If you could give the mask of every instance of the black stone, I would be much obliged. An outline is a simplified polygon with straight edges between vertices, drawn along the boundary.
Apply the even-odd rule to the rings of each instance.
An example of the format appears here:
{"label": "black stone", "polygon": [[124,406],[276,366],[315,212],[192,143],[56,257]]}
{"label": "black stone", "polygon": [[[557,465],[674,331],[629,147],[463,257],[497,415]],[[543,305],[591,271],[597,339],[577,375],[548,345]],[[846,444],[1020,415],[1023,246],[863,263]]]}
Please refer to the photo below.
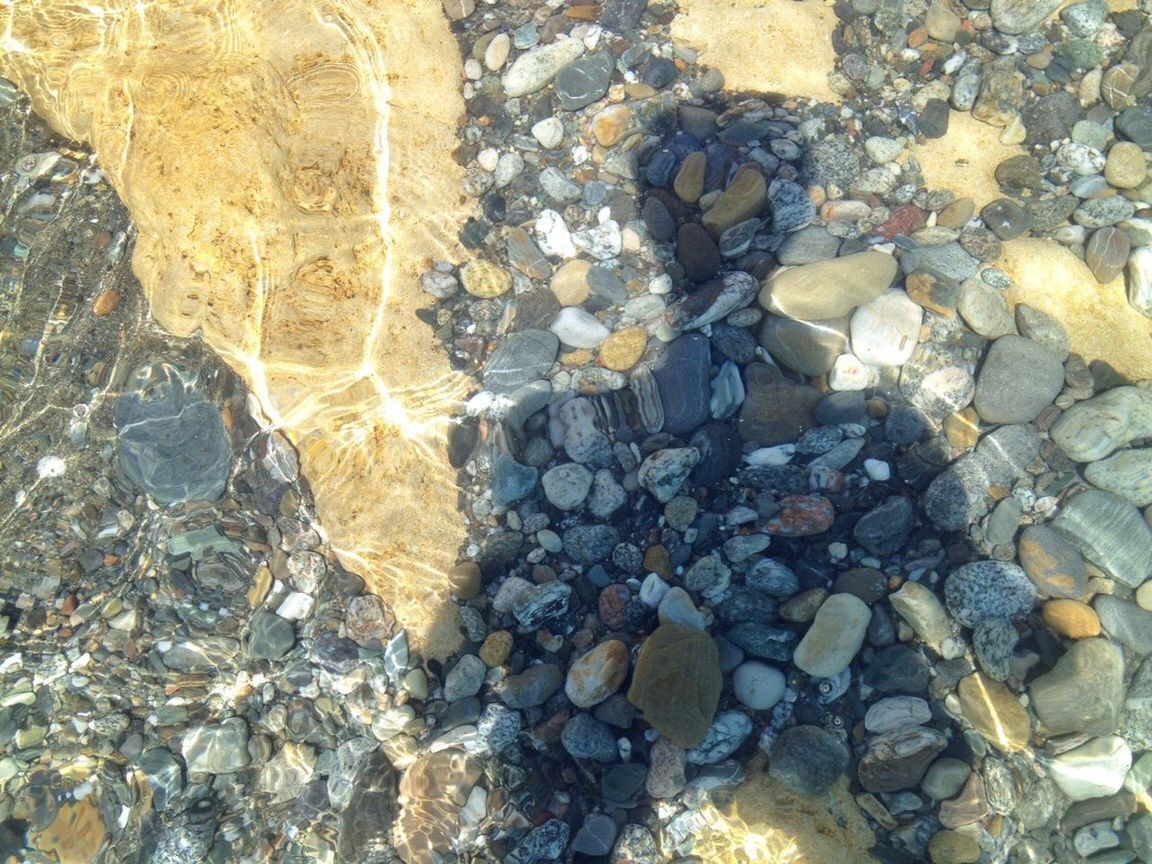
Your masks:
{"label": "black stone", "polygon": [[950,113],[950,108],[947,102],[941,99],[934,98],[928,100],[919,118],[919,130],[926,138],[935,139],[944,137],[947,133],[949,127]]}
{"label": "black stone", "polygon": [[600,23],[607,29],[618,31],[626,31],[636,27],[647,5],[648,0],[606,0],[601,10]]}
{"label": "black stone", "polygon": [[674,435],[685,435],[698,427],[708,419],[710,412],[710,388],[709,381],[710,351],[708,339],[702,333],[690,333],[681,336],[670,343],[652,370],[664,413],[664,431]]}

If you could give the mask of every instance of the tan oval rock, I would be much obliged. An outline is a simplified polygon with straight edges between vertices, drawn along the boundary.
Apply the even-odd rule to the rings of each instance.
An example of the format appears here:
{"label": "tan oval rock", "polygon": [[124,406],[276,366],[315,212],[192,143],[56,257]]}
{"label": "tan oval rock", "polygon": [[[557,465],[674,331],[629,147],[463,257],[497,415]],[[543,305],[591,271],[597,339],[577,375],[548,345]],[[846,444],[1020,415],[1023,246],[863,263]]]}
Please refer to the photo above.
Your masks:
{"label": "tan oval rock", "polygon": [[763,208],[767,199],[767,184],[762,174],[753,168],[745,167],[739,170],[732,182],[705,213],[701,221],[702,226],[716,239],[727,229],[739,223],[758,215]]}
{"label": "tan oval rock", "polygon": [[846,669],[862,645],[871,615],[868,606],[854,595],[843,593],[829,596],[817,611],[811,627],[807,631],[794,652],[793,663],[804,672],[818,678],[832,677]]}
{"label": "tan oval rock", "polygon": [[486,299],[495,298],[507,292],[512,286],[512,277],[505,269],[489,261],[482,259],[473,259],[463,266],[461,273],[461,282],[466,291],[473,296]]}
{"label": "tan oval rock", "polygon": [[1081,639],[1100,636],[1101,626],[1097,613],[1087,604],[1071,599],[1053,599],[1043,605],[1042,616],[1045,625],[1060,635],[1073,639]]}
{"label": "tan oval rock", "polygon": [[550,282],[550,289],[562,306],[581,306],[587,299],[590,293],[590,287],[587,280],[592,266],[591,262],[585,260],[575,259],[564,263],[553,275]]}
{"label": "tan oval rock", "polygon": [[632,368],[643,355],[648,339],[646,331],[640,327],[628,327],[610,334],[600,346],[600,361],[609,370],[624,372]]}
{"label": "tan oval rock", "polygon": [[634,117],[629,107],[623,104],[609,105],[597,113],[591,121],[590,130],[597,143],[604,147],[610,147],[619,142],[634,124]]}
{"label": "tan oval rock", "polygon": [[607,640],[576,660],[569,669],[565,686],[566,695],[579,708],[590,708],[606,699],[618,690],[627,676],[629,664],[629,654],[627,646],[619,640]]}
{"label": "tan oval rock", "polygon": [[810,321],[837,318],[847,315],[858,306],[874,299],[885,292],[896,275],[898,266],[894,257],[878,252],[866,251],[829,260],[778,270],[764,281],[759,297],[760,304],[766,309],[781,315]]}

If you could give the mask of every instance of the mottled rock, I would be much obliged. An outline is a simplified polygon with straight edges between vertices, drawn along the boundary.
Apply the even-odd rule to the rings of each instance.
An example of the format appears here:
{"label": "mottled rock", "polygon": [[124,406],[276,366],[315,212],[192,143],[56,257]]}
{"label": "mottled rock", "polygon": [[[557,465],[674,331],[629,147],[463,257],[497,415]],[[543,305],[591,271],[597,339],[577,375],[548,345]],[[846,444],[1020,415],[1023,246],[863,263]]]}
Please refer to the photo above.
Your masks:
{"label": "mottled rock", "polygon": [[1018,542],[1018,552],[1021,565],[1038,592],[1044,596],[1077,599],[1083,597],[1087,591],[1088,577],[1084,561],[1079,552],[1060,534],[1047,525],[1033,525],[1023,529]]}
{"label": "mottled rock", "polygon": [[630,702],[644,712],[645,719],[662,734],[680,747],[694,747],[703,741],[718,706],[722,683],[717,646],[707,633],[693,628],[672,624],[658,626],[641,647],[628,696]]}
{"label": "mottled rock", "polygon": [[895,792],[917,786],[929,766],[946,744],[946,740],[943,734],[929,727],[909,727],[897,731],[878,736],[871,741],[858,767],[858,778],[862,786],[869,792]]}
{"label": "mottled rock", "polygon": [[782,732],[772,746],[769,763],[769,774],[802,795],[817,796],[824,795],[848,768],[850,755],[844,744],[833,734],[819,727],[808,725],[797,725]]}
{"label": "mottled rock", "polygon": [[945,596],[948,609],[956,619],[966,626],[972,627],[985,619],[1019,620],[1027,616],[1034,606],[1035,599],[1033,586],[1022,568],[1012,563],[1000,561],[978,561],[960,566],[948,576],[945,583]]}

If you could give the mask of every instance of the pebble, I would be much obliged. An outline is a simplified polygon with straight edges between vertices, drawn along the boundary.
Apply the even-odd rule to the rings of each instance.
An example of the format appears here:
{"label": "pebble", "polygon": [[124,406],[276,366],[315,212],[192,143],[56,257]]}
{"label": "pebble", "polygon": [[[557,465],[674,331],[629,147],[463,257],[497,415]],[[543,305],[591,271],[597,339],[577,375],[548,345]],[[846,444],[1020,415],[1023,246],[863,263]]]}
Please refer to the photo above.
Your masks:
{"label": "pebble", "polygon": [[667,503],[677,494],[700,459],[700,453],[695,447],[671,448],[657,451],[645,458],[640,467],[638,477],[640,485],[652,494],[655,499],[661,503]]}
{"label": "pebble", "polygon": [[1152,435],[1152,393],[1139,390],[1134,387],[1117,387],[1091,399],[1078,403],[1061,415],[1050,431],[1051,438],[1071,460],[1078,462],[1093,462],[1101,459],[1134,440]]}
{"label": "pebble", "polygon": [[918,582],[908,581],[898,590],[890,595],[889,599],[895,611],[911,626],[913,630],[929,647],[941,654],[945,640],[953,635],[953,626],[943,606],[931,590]]}
{"label": "pebble", "polygon": [[871,739],[858,765],[857,774],[861,786],[870,793],[895,792],[915,787],[922,779],[929,766],[946,744],[943,734],[930,727],[914,726],[877,736]]}
{"label": "pebble", "polygon": [[613,69],[613,61],[608,55],[599,53],[582,57],[567,64],[557,72],[554,81],[555,91],[563,110],[576,111],[598,100],[607,93]]}
{"label": "pebble", "polygon": [[486,362],[482,377],[485,388],[497,394],[511,394],[534,381],[544,378],[552,366],[559,351],[559,340],[554,333],[530,328],[513,333],[500,342]]}
{"label": "pebble", "polygon": [[460,277],[461,282],[466,291],[473,296],[484,299],[489,299],[500,296],[510,290],[512,286],[512,276],[504,268],[484,259],[476,258],[468,261],[461,270]]}
{"label": "pebble", "polygon": [[785,366],[803,374],[815,376],[827,373],[835,361],[848,347],[848,322],[843,318],[824,321],[805,321],[773,315],[766,315],[759,332],[759,342],[774,358]]}
{"label": "pebble", "polygon": [[[1123,705],[1125,664],[1120,648],[1104,639],[1085,638],[1073,643],[1050,671],[1034,679],[1029,687],[1030,701],[1038,717],[1051,734],[1058,735],[1072,733],[1103,734],[1115,729]],[[1084,700],[1081,695],[1087,692],[1094,694],[1092,700]]]}
{"label": "pebble", "polygon": [[591,714],[577,713],[567,721],[561,734],[561,745],[574,759],[589,759],[596,762],[609,763],[617,761],[618,755],[615,735],[608,726],[595,719]]}
{"label": "pebble", "polygon": [[249,620],[248,653],[253,659],[274,660],[283,657],[294,646],[296,639],[292,623],[277,615],[267,612],[258,612]]}
{"label": "pebble", "polygon": [[947,606],[952,615],[963,625],[971,627],[987,619],[1020,620],[1030,613],[1034,604],[1034,590],[1023,568],[1011,563],[1000,561],[979,561],[963,565],[952,572],[945,581],[945,594]]}
{"label": "pebble", "polygon": [[189,773],[220,774],[230,774],[247,768],[250,762],[248,750],[248,728],[243,718],[231,717],[219,723],[193,727],[185,733],[181,742],[181,753]]}
{"label": "pebble", "polygon": [[1088,576],[1083,558],[1073,545],[1063,538],[1061,534],[1046,525],[1032,525],[1023,529],[1018,542],[1018,552],[1021,565],[1036,589],[1041,595],[1060,598],[1079,599],[1086,595],[1088,584]]}
{"label": "pebble", "polygon": [[507,97],[525,96],[541,89],[551,82],[561,68],[580,57],[584,52],[584,45],[579,39],[561,38],[553,42],[533,47],[514,61],[501,80]]}
{"label": "pebble", "polygon": [[1124,739],[1114,735],[1094,739],[1053,759],[1049,767],[1049,775],[1071,801],[1081,801],[1113,794],[1121,788],[1126,774],[1132,763],[1132,753]]}
{"label": "pebble", "polygon": [[928,847],[929,856],[933,864],[974,864],[980,860],[982,854],[979,842],[974,837],[954,831],[946,830],[935,833],[929,842]]}
{"label": "pebble", "polygon": [[793,663],[804,672],[816,678],[829,678],[838,674],[848,667],[863,643],[871,613],[867,605],[851,594],[836,594],[829,597],[820,607],[811,626],[799,643],[793,657]]}
{"label": "pebble", "polygon": [[903,254],[899,262],[900,269],[906,274],[921,271],[935,272],[960,284],[975,275],[980,263],[961,247],[959,243],[950,242],[938,245],[920,246]]}
{"label": "pebble", "polygon": [[1138,144],[1127,141],[1121,141],[1114,144],[1109,150],[1104,175],[1109,184],[1120,189],[1135,189],[1142,185],[1147,175],[1147,166],[1145,153]]}
{"label": "pebble", "polygon": [[1014,694],[1004,685],[978,672],[964,678],[959,682],[958,693],[962,713],[964,717],[980,735],[1002,752],[1009,753],[1028,750],[1031,729],[1028,713]]}
{"label": "pebble", "polygon": [[910,500],[901,496],[893,496],[861,517],[853,529],[853,539],[869,552],[878,556],[890,555],[900,550],[905,544],[915,525],[915,509]]}
{"label": "pebble", "polygon": [[1142,656],[1152,654],[1152,613],[1131,602],[1110,595],[1098,595],[1093,602],[1095,611],[1104,630],[1116,640],[1134,653]]}
{"label": "pebble", "polygon": [[544,493],[549,503],[563,511],[569,511],[577,509],[583,505],[591,488],[593,480],[593,473],[579,463],[566,463],[547,470],[540,478]]}
{"label": "pebble", "polygon": [[738,701],[750,709],[759,711],[770,709],[783,699],[786,691],[786,680],[784,674],[774,667],[755,661],[746,661],[734,670],[732,676],[734,694]]}
{"label": "pebble", "polygon": [[[548,117],[539,121],[532,126],[531,131],[534,138],[546,149],[552,149],[557,147],[562,143],[564,136],[564,129],[563,122],[555,117]],[[577,200],[575,197],[570,200]]]}
{"label": "pebble", "polygon": [[1125,500],[1109,493],[1095,490],[1088,490],[1070,499],[1066,502],[1052,525],[1090,561],[1104,570],[1115,579],[1132,588],[1140,586],[1152,571],[1152,530],[1137,508]]}
{"label": "pebble", "polygon": [[908,360],[916,346],[923,316],[923,310],[902,291],[890,291],[860,306],[852,313],[850,327],[852,351],[861,362],[874,366],[901,366]]}
{"label": "pebble", "polygon": [[985,338],[995,339],[1015,332],[1015,321],[1003,294],[978,279],[970,279],[962,283],[958,297],[957,308],[966,323],[974,331]]}
{"label": "pebble", "polygon": [[974,405],[982,420],[991,424],[1032,422],[1059,394],[1064,387],[1064,369],[1060,356],[1041,343],[1016,335],[1006,335],[997,339],[990,348],[977,378]]}
{"label": "pebble", "polygon": [[780,734],[771,747],[768,774],[802,795],[813,796],[823,796],[848,769],[850,757],[847,747],[833,734],[819,727],[803,724],[788,728]]}
{"label": "pebble", "polygon": [[1084,469],[1084,478],[1098,488],[1124,499],[1138,507],[1144,507],[1152,503],[1152,448],[1122,450],[1102,460],[1088,464]]}
{"label": "pebble", "polygon": [[563,307],[550,325],[549,330],[565,345],[575,348],[596,349],[608,336],[610,331],[600,320],[590,313],[579,307]]}
{"label": "pebble", "polygon": [[951,798],[961,791],[972,772],[971,766],[961,760],[950,757],[941,757],[932,763],[925,775],[921,784],[922,791],[934,800],[940,801]]}
{"label": "pebble", "polygon": [[778,270],[765,281],[759,297],[760,304],[770,312],[807,321],[817,321],[842,317],[849,314],[853,309],[878,297],[886,291],[896,275],[898,263],[890,255],[869,251],[796,267]]}
{"label": "pebble", "polygon": [[718,239],[728,228],[759,215],[768,198],[768,186],[762,174],[751,168],[744,168],[739,172],[731,183],[704,214],[701,224],[713,238]]}
{"label": "pebble", "polygon": [[864,717],[864,724],[867,731],[873,734],[882,734],[899,730],[911,726],[927,724],[932,718],[931,708],[925,700],[912,696],[892,696],[880,700],[870,706]]}
{"label": "pebble", "polygon": [[785,537],[801,537],[824,533],[830,528],[835,518],[835,508],[826,497],[815,495],[792,495],[784,497],[779,503],[779,512],[764,523],[764,530],[771,535]]}
{"label": "pebble", "polygon": [[1128,260],[1127,273],[1128,290],[1127,294],[1129,305],[1146,317],[1152,318],[1152,246],[1142,246],[1133,250]]}
{"label": "pebble", "polygon": [[705,738],[719,703],[722,684],[718,651],[711,637],[701,630],[676,624],[662,624],[641,644],[627,700],[641,710],[647,722],[678,746],[686,748],[698,746]]}

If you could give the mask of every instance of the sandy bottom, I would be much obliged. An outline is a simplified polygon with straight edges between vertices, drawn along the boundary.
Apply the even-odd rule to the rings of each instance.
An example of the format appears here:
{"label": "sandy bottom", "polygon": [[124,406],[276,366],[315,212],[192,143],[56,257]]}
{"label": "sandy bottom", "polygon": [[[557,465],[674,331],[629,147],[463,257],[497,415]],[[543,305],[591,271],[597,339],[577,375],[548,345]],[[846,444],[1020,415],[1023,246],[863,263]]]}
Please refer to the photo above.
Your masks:
{"label": "sandy bottom", "polygon": [[814,0],[799,3],[794,0],[679,0],[680,13],[673,22],[672,31],[675,40],[700,50],[700,61],[719,69],[724,75],[729,90],[812,98],[837,103],[839,99],[828,85],[827,76],[835,67],[831,37],[837,21],[830,5]]}
{"label": "sandy bottom", "polygon": [[1002,129],[979,121],[967,112],[951,111],[948,133],[940,139],[928,139],[911,147],[910,152],[920,164],[928,188],[934,190],[952,190],[960,197],[971,197],[978,209],[990,202],[1003,196],[994,174],[996,167],[1007,159],[1027,152],[1022,146],[1002,144],[999,139]]}

